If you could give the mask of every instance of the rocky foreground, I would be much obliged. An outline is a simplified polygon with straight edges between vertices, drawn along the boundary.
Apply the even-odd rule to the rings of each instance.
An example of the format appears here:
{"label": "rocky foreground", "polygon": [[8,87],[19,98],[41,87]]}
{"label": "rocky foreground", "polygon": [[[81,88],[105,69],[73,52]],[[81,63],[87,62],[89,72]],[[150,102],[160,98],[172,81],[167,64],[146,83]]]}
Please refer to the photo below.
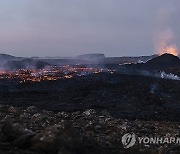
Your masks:
{"label": "rocky foreground", "polygon": [[26,108],[28,109],[14,107],[6,105],[0,105],[0,153],[3,154],[9,153],[16,154],[39,154],[44,153],[71,154],[91,154],[122,153],[155,153],[159,154],[168,153],[174,154],[180,152],[180,147],[177,145],[136,145],[128,149],[124,148],[121,141],[122,137],[125,133],[132,132],[139,136],[148,135],[164,136],[166,135],[173,136],[180,136],[180,124],[173,122],[140,121],[139,120],[131,121],[114,118],[105,110],[97,114],[95,110],[90,109],[83,112],[73,112],[69,113],[65,112],[61,112],[55,113],[50,111],[40,110],[33,106]]}

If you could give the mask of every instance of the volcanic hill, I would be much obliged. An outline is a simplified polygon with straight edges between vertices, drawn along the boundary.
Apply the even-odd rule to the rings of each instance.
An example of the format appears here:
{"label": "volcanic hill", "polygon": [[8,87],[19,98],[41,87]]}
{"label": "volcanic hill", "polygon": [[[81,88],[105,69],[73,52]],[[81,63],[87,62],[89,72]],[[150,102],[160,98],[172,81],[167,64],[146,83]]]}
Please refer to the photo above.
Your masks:
{"label": "volcanic hill", "polygon": [[150,60],[144,65],[146,68],[153,69],[158,69],[165,68],[174,67],[172,68],[176,67],[180,67],[180,59],[178,57],[171,54],[166,54],[168,53],[164,54],[160,56]]}
{"label": "volcanic hill", "polygon": [[127,65],[127,67],[138,70],[149,70],[147,71],[153,70],[164,71],[170,69],[180,69],[180,59],[178,57],[171,54],[165,53],[167,54],[164,54],[160,56],[154,58],[146,62],[147,63],[133,64]]}

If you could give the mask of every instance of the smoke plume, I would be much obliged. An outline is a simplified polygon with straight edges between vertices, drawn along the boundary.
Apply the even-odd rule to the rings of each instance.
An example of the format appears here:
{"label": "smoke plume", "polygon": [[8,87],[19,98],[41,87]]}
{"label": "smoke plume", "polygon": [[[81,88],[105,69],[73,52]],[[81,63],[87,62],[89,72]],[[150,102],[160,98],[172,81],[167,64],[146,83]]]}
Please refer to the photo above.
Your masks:
{"label": "smoke plume", "polygon": [[179,53],[178,47],[177,47],[175,43],[174,43],[176,38],[174,32],[173,33],[173,28],[171,26],[170,19],[173,14],[174,13],[176,12],[176,8],[175,7],[171,5],[167,5],[162,7],[158,10],[156,22],[156,30],[154,36],[154,41],[156,53],[162,54],[165,53],[170,53],[177,56]]}

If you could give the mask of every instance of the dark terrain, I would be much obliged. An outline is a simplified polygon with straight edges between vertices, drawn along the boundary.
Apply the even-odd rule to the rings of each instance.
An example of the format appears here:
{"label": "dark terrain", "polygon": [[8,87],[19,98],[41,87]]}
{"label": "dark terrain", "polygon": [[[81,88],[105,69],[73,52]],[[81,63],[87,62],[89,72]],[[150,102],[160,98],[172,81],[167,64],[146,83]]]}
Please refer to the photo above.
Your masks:
{"label": "dark terrain", "polygon": [[[0,153],[25,153],[29,154],[44,153],[73,154],[108,153],[155,153],[159,154],[170,153],[179,153],[179,145],[137,145],[129,149],[124,149],[121,142],[122,135],[129,132],[133,132],[139,135],[163,135],[180,136],[180,127],[179,123],[180,119],[180,81],[177,76],[177,80],[167,79],[162,79],[161,77],[153,74],[164,72],[179,75],[180,66],[180,62],[179,58],[169,54],[166,54],[150,60],[146,63],[125,65],[109,64],[103,66],[116,70],[113,73],[109,72],[103,72],[96,74],[92,74],[85,76],[75,76],[70,79],[60,79],[56,81],[26,82],[20,83],[18,79],[0,79]],[[152,75],[144,75],[138,72],[145,71]]]}
{"label": "dark terrain", "polygon": [[160,144],[148,145],[138,144],[128,149],[124,148],[121,141],[122,136],[126,133],[133,132],[138,136],[142,136],[146,135],[150,136],[154,135],[157,137],[169,135],[172,136],[180,137],[179,123],[175,122],[144,121],[137,120],[133,121],[124,119],[120,119],[114,118],[105,110],[99,113],[91,109],[83,112],[79,111],[75,112],[64,112],[64,111],[55,113],[51,111],[40,110],[33,106],[26,108],[19,108],[1,105],[0,108],[0,153],[3,154],[74,154],[178,154],[180,149],[178,145],[171,144],[167,145]]}
{"label": "dark terrain", "polygon": [[106,109],[114,116],[120,118],[138,119],[159,120],[168,120],[179,121],[180,117],[179,111],[180,107],[180,97],[179,93],[180,89],[180,81],[169,80],[154,78],[139,76],[135,76],[115,74],[101,73],[83,77],[76,77],[72,79],[66,79],[55,81],[45,81],[38,83],[20,83],[15,81],[7,80],[9,79],[0,80],[1,89],[0,90],[0,104],[4,104],[8,105],[10,104],[14,106],[23,106],[27,107],[32,105],[36,106],[40,109],[50,110],[58,112],[59,111],[76,111],[80,110],[82,111],[91,108],[100,111]]}

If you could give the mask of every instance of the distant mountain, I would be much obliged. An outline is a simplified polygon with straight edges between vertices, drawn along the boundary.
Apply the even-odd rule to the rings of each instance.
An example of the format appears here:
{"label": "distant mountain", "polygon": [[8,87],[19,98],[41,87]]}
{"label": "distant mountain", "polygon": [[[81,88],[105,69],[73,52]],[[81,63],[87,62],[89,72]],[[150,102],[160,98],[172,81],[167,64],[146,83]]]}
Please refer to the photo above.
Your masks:
{"label": "distant mountain", "polygon": [[20,57],[16,57],[11,55],[0,53],[0,61],[1,63],[11,60],[22,59]]}
{"label": "distant mountain", "polygon": [[105,55],[103,54],[85,54],[77,56],[77,59],[86,60],[92,60],[97,59],[101,59],[105,58]]}
{"label": "distant mountain", "polygon": [[48,66],[50,66],[50,64],[46,62],[34,60],[32,59],[22,59],[24,60],[16,61],[8,61],[8,62],[4,64],[4,69],[9,70],[25,69],[40,69],[44,68]]}
{"label": "distant mountain", "polygon": [[120,64],[135,63],[143,63],[147,62],[147,61],[159,56],[160,55],[155,54],[154,55],[148,56],[131,57],[108,57],[104,59],[104,63],[107,64]]}
{"label": "distant mountain", "polygon": [[152,59],[159,56],[160,55],[154,54],[156,55],[147,56],[131,57],[107,57],[103,54],[86,54],[78,56],[77,55],[77,59],[84,60],[87,62],[85,63],[95,64],[93,63],[98,64],[117,64],[134,63],[144,63],[151,59]]}
{"label": "distant mountain", "polygon": [[1,64],[8,61],[12,60],[16,60],[14,61],[25,59],[22,57],[16,57],[11,55],[0,53],[0,62]]}
{"label": "distant mountain", "polygon": [[[0,68],[4,69],[3,68],[5,65],[7,69],[8,68],[13,68],[11,69],[18,68],[23,68],[29,65],[32,63],[40,61],[41,63],[43,62],[47,64],[56,65],[65,65],[70,64],[68,65],[81,64],[94,64],[98,65],[98,64],[102,65],[107,64],[116,64],[137,63],[144,63],[153,58],[158,57],[158,55],[145,56],[133,57],[107,57],[103,54],[97,53],[93,54],[86,54],[80,55],[76,57],[64,57],[66,58],[58,57],[43,57],[45,58],[39,57],[32,57],[28,59],[31,60],[31,63],[30,62],[26,62],[27,60],[27,58],[23,57],[17,57],[6,54],[0,54]],[[33,63],[32,67],[34,65]]]}
{"label": "distant mountain", "polygon": [[0,59],[12,59],[16,57],[6,54],[0,53]]}
{"label": "distant mountain", "polygon": [[22,58],[17,57],[6,54],[0,53],[0,70],[4,70],[4,67],[5,63],[9,62],[7,61],[21,60]]}

